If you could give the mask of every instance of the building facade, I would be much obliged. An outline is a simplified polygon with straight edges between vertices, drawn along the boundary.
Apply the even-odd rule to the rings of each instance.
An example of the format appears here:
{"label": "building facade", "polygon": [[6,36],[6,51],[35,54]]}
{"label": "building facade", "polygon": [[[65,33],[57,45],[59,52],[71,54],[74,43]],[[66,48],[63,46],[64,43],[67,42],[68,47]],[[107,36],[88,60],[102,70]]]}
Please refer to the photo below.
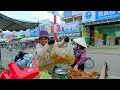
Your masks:
{"label": "building facade", "polygon": [[68,36],[72,38],[79,37],[81,36],[81,32],[79,31],[81,31],[81,27],[80,27],[82,20],[82,11],[65,11],[64,10],[63,15],[61,19],[64,23],[65,21],[64,25],[63,22],[60,26],[61,28],[61,32],[58,33],[59,36]]}
{"label": "building facade", "polygon": [[83,20],[82,19],[82,11],[64,11],[63,13],[63,17],[60,19],[66,23],[74,22],[79,21]]}
{"label": "building facade", "polygon": [[[120,11],[83,11],[82,14],[82,24],[85,28],[86,27],[90,29],[90,41],[94,42],[94,44],[98,46],[99,45],[119,45],[120,43]],[[86,32],[86,29],[85,30]]]}

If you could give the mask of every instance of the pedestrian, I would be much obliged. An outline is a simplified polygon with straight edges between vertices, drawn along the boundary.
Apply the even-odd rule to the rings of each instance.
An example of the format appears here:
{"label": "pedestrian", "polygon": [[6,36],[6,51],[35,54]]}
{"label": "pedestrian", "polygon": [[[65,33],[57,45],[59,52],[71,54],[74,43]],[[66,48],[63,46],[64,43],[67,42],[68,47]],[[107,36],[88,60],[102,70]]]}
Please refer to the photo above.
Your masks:
{"label": "pedestrian", "polygon": [[[53,39],[49,39],[49,35],[47,31],[40,31],[39,38],[39,43],[37,43],[36,48],[36,53],[38,57],[38,59],[37,59],[39,67],[42,66],[44,66],[45,62],[46,64],[50,62],[51,62],[51,57],[50,59],[51,55],[50,57],[53,45],[55,42]],[[62,47],[63,45],[69,41],[69,37],[66,37],[66,38],[61,41],[62,42],[57,42],[58,47]]]}
{"label": "pedestrian", "polygon": [[72,68],[74,68],[76,70],[80,70],[84,71],[84,65],[86,58],[86,52],[85,48],[87,48],[87,46],[84,38],[76,38],[72,40],[76,43],[76,44],[74,48],[73,47],[75,57],[74,64],[73,63]]}

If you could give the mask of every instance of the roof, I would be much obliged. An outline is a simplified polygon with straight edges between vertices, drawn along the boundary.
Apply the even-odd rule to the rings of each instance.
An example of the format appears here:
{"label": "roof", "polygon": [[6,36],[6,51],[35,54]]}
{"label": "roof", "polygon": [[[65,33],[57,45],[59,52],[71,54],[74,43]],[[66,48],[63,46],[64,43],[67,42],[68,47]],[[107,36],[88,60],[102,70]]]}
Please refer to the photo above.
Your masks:
{"label": "roof", "polygon": [[0,13],[0,29],[3,29],[3,31],[7,30],[11,31],[15,30],[16,31],[22,30],[31,29],[38,25],[40,23],[36,22],[37,23],[34,22],[26,21],[14,19],[4,15]]}

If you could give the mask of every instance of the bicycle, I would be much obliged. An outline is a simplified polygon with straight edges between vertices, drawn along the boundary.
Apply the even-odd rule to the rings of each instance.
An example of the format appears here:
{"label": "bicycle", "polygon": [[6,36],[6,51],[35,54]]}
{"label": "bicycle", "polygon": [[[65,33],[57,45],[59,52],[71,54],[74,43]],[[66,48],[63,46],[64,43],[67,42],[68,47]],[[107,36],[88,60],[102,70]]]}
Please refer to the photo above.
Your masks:
{"label": "bicycle", "polygon": [[85,62],[85,67],[90,69],[94,67],[94,62],[89,55],[88,57],[87,55]]}

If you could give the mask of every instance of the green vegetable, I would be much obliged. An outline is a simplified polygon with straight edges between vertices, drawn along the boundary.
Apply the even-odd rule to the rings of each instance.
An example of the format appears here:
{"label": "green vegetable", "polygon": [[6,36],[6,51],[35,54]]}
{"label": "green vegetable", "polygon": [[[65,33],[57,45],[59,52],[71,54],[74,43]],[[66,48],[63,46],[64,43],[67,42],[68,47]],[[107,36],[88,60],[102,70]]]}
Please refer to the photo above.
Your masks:
{"label": "green vegetable", "polygon": [[39,72],[41,73],[39,80],[40,79],[52,79],[51,75],[49,74],[47,70]]}

